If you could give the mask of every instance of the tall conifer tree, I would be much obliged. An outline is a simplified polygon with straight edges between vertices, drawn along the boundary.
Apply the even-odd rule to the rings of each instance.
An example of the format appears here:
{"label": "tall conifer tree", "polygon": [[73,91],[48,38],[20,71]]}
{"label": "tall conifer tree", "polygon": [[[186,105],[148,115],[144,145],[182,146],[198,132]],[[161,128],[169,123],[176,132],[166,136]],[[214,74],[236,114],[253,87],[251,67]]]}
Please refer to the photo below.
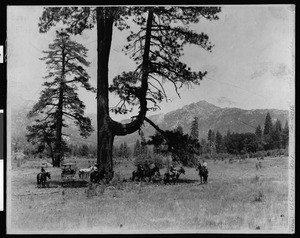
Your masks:
{"label": "tall conifer tree", "polygon": [[93,130],[90,118],[84,116],[85,104],[79,99],[77,91],[78,89],[77,85],[81,86],[88,91],[96,91],[89,83],[89,76],[84,68],[89,66],[90,63],[85,59],[87,56],[87,50],[83,45],[71,40],[69,34],[64,31],[56,32],[56,38],[53,43],[49,45],[49,51],[43,51],[43,53],[47,55],[40,59],[45,61],[48,69],[48,75],[44,77],[46,81],[42,85],[46,88],[42,91],[38,102],[34,105],[32,110],[29,112],[28,117],[39,117],[37,118],[29,131],[37,125],[45,124],[46,123],[50,128],[55,129],[55,145],[54,150],[56,155],[53,165],[59,167],[63,154],[63,128],[68,126],[65,122],[67,118],[75,123],[75,124],[79,129],[81,136],[88,137]]}

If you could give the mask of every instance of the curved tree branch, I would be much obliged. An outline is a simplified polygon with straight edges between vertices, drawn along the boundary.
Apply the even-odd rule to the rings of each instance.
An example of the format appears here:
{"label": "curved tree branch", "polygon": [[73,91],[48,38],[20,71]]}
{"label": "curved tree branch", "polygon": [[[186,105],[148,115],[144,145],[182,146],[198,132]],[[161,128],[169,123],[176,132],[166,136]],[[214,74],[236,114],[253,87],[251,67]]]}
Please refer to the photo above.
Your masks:
{"label": "curved tree branch", "polygon": [[140,105],[140,110],[138,115],[135,120],[129,123],[125,124],[124,124],[111,120],[113,132],[114,135],[123,135],[130,134],[134,132],[139,129],[142,125],[147,111],[147,103],[146,96],[148,88],[149,65],[150,44],[153,15],[153,9],[149,9],[148,13],[147,26],[145,41],[145,45],[143,57],[142,68],[142,80],[141,89],[138,99],[139,97]]}

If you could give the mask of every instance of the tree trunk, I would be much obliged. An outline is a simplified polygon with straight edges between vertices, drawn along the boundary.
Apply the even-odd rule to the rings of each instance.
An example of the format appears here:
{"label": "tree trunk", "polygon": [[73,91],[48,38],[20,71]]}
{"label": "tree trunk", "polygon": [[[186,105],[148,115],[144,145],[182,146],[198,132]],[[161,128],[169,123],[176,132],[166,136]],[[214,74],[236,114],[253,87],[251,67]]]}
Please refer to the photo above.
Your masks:
{"label": "tree trunk", "polygon": [[61,146],[62,140],[62,102],[63,96],[62,89],[60,89],[59,100],[58,108],[57,113],[57,124],[56,137],[55,152],[56,156],[55,157],[55,167],[60,167],[60,163],[61,159],[62,151],[61,152],[62,148]]}
{"label": "tree trunk", "polygon": [[113,21],[113,17],[109,17],[109,8],[97,7],[97,49],[98,53],[97,86],[97,163],[99,169],[105,169],[106,172],[113,170],[112,155],[112,148],[114,137],[110,123],[109,113],[108,94],[108,66],[112,35]]}
{"label": "tree trunk", "polygon": [[60,167],[60,165],[63,153],[62,148],[62,127],[63,107],[63,97],[64,87],[65,67],[65,53],[63,49],[62,52],[62,70],[60,86],[59,91],[59,97],[57,113],[57,126],[56,137],[55,154],[56,152],[55,161],[55,167]]}
{"label": "tree trunk", "polygon": [[51,143],[48,144],[48,145],[50,149],[51,156],[52,162],[53,167],[56,167],[54,166],[55,164],[54,155],[52,145],[51,147]]}
{"label": "tree trunk", "polygon": [[147,111],[147,104],[146,95],[148,87],[149,61],[149,53],[150,43],[151,27],[153,16],[152,10],[150,10],[147,22],[147,29],[142,69],[143,72],[142,77],[140,104],[140,111],[136,119],[130,123],[124,124],[119,123],[112,120],[109,115],[108,90],[108,64],[111,45],[113,25],[114,19],[113,8],[109,8],[97,7],[97,50],[98,55],[97,88],[97,163],[99,169],[105,169],[105,172],[111,172],[108,174],[113,175],[113,166],[112,155],[114,136],[117,135],[126,135],[134,132],[141,127]]}

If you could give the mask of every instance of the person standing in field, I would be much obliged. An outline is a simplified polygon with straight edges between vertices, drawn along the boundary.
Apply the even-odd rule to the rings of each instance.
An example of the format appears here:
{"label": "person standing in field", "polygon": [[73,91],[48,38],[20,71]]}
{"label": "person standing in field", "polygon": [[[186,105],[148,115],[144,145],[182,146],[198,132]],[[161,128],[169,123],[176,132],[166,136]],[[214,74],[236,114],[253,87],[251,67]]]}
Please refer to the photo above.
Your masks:
{"label": "person standing in field", "polygon": [[202,168],[203,182],[206,183],[207,183],[208,173],[207,162],[204,160],[203,159]]}

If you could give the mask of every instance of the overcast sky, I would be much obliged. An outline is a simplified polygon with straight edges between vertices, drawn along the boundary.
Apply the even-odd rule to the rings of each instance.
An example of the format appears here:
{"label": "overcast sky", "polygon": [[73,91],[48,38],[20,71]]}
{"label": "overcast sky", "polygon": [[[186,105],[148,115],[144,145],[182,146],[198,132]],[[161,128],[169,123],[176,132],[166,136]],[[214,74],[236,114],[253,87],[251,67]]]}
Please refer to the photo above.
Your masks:
{"label": "overcast sky", "polygon": [[[294,61],[293,57],[294,51],[294,9],[291,5],[262,6],[244,6],[240,5],[222,7],[222,11],[219,15],[220,20],[211,22],[203,19],[199,24],[191,26],[194,31],[207,33],[215,46],[210,54],[195,46],[186,47],[183,59],[193,70],[207,70],[209,75],[202,81],[200,86],[196,86],[192,89],[183,89],[179,91],[181,98],[177,96],[171,85],[166,85],[171,102],[161,104],[161,112],[165,113],[191,103],[204,100],[222,107],[237,107],[245,109],[259,109],[266,108],[289,109],[289,105],[293,102],[292,92],[294,88]],[[38,59],[43,56],[42,50],[47,50],[49,45],[55,38],[54,30],[44,34],[39,33],[37,25],[43,9],[37,6],[8,6],[7,11],[8,59],[8,102],[11,108],[31,101],[37,101],[42,88],[43,78],[47,73],[45,63]],[[121,33],[115,30],[113,37],[109,70],[110,79],[122,72],[134,69],[134,64],[121,51],[122,45],[125,41],[126,33]],[[87,72],[91,75],[91,84],[96,86],[96,65],[97,61],[96,48],[96,30],[86,30],[83,35],[71,38],[81,43],[89,49],[89,55],[88,60],[92,63]],[[80,91],[80,96],[87,106],[86,112],[96,112],[96,103],[95,94]],[[112,96],[110,100],[110,106],[114,106],[118,101]],[[116,119],[124,118],[112,116]]]}

